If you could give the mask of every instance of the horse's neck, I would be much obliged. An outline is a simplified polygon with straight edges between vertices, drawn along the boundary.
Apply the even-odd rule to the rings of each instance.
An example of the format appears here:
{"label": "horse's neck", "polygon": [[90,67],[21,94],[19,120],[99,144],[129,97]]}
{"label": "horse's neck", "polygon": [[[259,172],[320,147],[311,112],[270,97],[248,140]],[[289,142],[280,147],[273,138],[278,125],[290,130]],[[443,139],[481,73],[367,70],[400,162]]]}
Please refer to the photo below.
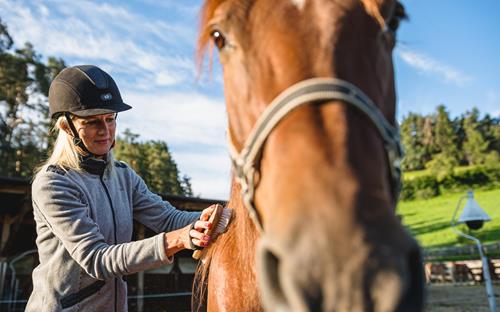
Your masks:
{"label": "horse's neck", "polygon": [[239,197],[239,190],[233,187],[231,199],[227,207],[234,209],[234,215],[227,232],[218,239],[214,245],[210,264],[208,280],[208,311],[262,311],[255,272],[255,250],[258,234]]}

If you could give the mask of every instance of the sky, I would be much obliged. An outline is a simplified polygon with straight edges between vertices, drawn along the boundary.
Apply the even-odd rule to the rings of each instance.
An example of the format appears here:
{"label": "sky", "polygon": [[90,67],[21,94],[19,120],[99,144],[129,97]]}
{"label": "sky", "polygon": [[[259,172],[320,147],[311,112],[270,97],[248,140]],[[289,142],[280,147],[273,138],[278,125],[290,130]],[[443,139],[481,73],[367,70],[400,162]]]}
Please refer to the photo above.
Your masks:
{"label": "sky", "polygon": [[[220,66],[215,63],[212,71],[203,70],[200,77],[195,62],[195,49],[201,0],[119,0],[109,1],[55,0],[0,0],[0,16],[18,47],[29,41],[42,57],[55,56],[64,59],[67,65],[94,64],[111,74],[117,83],[124,99],[133,109],[120,115],[118,122],[118,133],[128,128],[139,135],[141,140],[166,140],[181,173],[190,176],[194,194],[206,198],[227,199],[230,185],[230,163],[226,143],[226,131],[227,123]],[[497,15],[500,10],[500,0],[402,0],[410,19],[401,24],[394,56],[398,101],[398,120],[410,113],[431,114],[439,104],[445,104],[452,118],[476,107],[483,112],[500,118],[500,20]]]}

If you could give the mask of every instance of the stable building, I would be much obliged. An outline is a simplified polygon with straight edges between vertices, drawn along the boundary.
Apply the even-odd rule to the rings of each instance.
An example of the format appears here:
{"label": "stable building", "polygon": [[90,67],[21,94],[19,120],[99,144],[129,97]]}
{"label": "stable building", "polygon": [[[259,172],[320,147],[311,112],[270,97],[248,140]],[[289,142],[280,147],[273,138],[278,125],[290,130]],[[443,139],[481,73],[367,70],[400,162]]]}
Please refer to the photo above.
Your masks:
{"label": "stable building", "polygon": [[[0,222],[1,226],[0,247],[0,311],[23,311],[32,289],[31,272],[38,264],[38,256],[35,243],[36,235],[35,225],[32,212],[30,181],[26,179],[0,176]],[[173,263],[158,269],[130,275],[122,277],[128,282],[129,311],[165,311],[166,309],[174,311],[190,311],[192,284],[197,262],[191,258],[192,251],[184,250],[175,255]],[[210,205],[217,203],[224,204],[224,201],[211,199],[160,194],[161,197],[179,209],[191,211],[200,211]],[[148,237],[153,236],[154,232],[139,223],[135,222],[133,240],[137,240]]]}

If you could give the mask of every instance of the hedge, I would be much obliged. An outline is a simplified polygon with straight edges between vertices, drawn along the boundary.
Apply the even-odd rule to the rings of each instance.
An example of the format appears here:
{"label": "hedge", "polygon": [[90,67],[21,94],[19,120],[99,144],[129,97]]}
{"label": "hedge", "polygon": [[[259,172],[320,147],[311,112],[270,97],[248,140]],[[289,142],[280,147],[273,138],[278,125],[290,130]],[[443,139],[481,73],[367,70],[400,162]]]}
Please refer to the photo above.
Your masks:
{"label": "hedge", "polygon": [[403,179],[403,187],[401,195],[401,200],[423,199],[437,196],[445,192],[449,192],[462,191],[473,188],[487,188],[500,186],[500,165],[498,166],[478,166],[454,171],[439,178],[435,175],[431,173],[413,178]]}

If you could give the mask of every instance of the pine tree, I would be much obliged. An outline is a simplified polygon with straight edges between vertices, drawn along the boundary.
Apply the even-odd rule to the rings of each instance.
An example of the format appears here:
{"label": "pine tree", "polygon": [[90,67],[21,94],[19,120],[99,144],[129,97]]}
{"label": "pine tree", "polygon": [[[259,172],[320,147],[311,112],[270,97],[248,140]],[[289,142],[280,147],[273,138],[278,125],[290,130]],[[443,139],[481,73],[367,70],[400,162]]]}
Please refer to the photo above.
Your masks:
{"label": "pine tree", "polygon": [[181,178],[177,165],[173,159],[169,150],[167,143],[160,141],[153,141],[139,142],[139,134],[134,134],[127,128],[123,134],[123,138],[118,136],[114,150],[115,159],[124,161],[132,167],[145,182],[152,191],[161,193],[192,196],[192,191],[189,177],[185,175]]}
{"label": "pine tree", "polygon": [[425,119],[420,115],[415,113],[411,113],[406,117],[404,118],[401,124],[401,138],[405,153],[402,163],[402,169],[410,171],[423,169],[426,161],[428,160],[428,152],[424,143],[424,127]]}
{"label": "pine tree", "polygon": [[479,111],[477,108],[473,108],[473,110],[466,113],[463,119],[463,126],[465,134],[465,139],[463,145],[463,149],[467,160],[470,165],[479,165],[485,163],[489,143],[486,139],[484,134],[480,128],[479,115]]}
{"label": "pine tree", "polygon": [[[13,50],[14,42],[7,29],[0,19],[0,163],[0,175],[15,176],[31,176],[33,170],[46,156],[50,138],[49,129],[47,95],[50,83],[54,76],[65,66],[62,60],[51,64],[51,57],[47,66],[43,61],[41,57],[30,43],[26,43],[22,48]],[[48,71],[52,75],[43,75]]]}
{"label": "pine tree", "polygon": [[432,160],[427,163],[426,167],[432,170],[438,177],[442,177],[447,173],[452,171],[459,163],[460,155],[459,151],[457,147],[458,139],[454,124],[450,119],[449,115],[444,105],[439,105],[435,116],[434,129],[435,146],[438,153],[433,155]]}

